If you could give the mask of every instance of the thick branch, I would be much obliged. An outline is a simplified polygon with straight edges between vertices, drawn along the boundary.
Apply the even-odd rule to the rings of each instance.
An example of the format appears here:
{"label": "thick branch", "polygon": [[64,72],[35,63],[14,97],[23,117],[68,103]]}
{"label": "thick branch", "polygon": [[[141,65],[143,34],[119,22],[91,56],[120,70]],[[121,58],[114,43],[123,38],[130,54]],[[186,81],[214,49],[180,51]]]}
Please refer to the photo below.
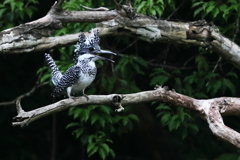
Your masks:
{"label": "thick branch", "polygon": [[15,126],[19,125],[23,127],[36,120],[45,116],[74,106],[88,104],[95,104],[114,105],[120,107],[115,111],[121,111],[123,110],[122,106],[134,105],[143,103],[156,101],[163,102],[195,111],[209,123],[209,126],[213,133],[220,138],[225,140],[240,148],[240,134],[234,131],[230,128],[224,125],[221,115],[233,115],[240,116],[240,99],[236,98],[231,98],[225,97],[217,98],[206,100],[199,100],[177,93],[173,90],[167,90],[167,88],[158,87],[156,90],[142,92],[122,95],[113,94],[111,95],[89,95],[89,101],[84,97],[79,97],[75,99],[65,99],[50,105],[45,106],[31,111],[25,112],[21,107],[20,103],[17,104],[18,110],[19,110],[18,114],[14,119],[18,120],[12,124]]}
{"label": "thick branch", "polygon": [[[72,99],[65,99],[50,105],[46,106],[27,112],[18,113],[18,114],[15,118],[19,122],[14,122],[13,125],[19,125],[24,126],[33,121],[37,119],[45,116],[68,108],[74,106],[88,104],[96,104],[115,105],[114,96],[115,98],[116,94],[111,94],[113,95],[89,95],[89,100],[88,100],[84,97],[80,97]],[[124,106],[143,103],[155,101],[160,101],[170,103],[174,105],[177,105],[182,106],[189,109],[196,110],[196,109],[193,103],[194,103],[194,99],[177,93],[173,91],[169,91],[161,87],[156,90],[136,93],[130,94],[126,94],[121,102],[121,105]],[[26,120],[27,118],[27,122],[21,120]]]}
{"label": "thick branch", "polygon": [[121,35],[137,37],[145,41],[152,42],[178,43],[188,45],[194,45],[212,48],[218,52],[222,56],[226,58],[238,68],[240,68],[240,63],[238,63],[240,59],[239,46],[221,35],[218,30],[214,25],[206,23],[205,21],[187,22],[178,22],[155,19],[154,18],[139,14],[134,15],[133,19],[128,18],[128,13],[126,13],[124,9],[107,11],[107,9],[100,11],[97,8],[96,11],[63,11],[60,6],[61,2],[58,3],[53,6],[46,16],[37,20],[0,32],[0,54],[7,54],[31,52],[42,51],[55,47],[65,46],[76,42],[79,33],[75,34],[56,37],[50,37],[53,30],[61,28],[63,23],[89,22],[92,23],[102,22],[97,25],[100,32],[100,36],[109,35]]}
{"label": "thick branch", "polygon": [[231,143],[239,148],[240,148],[240,134],[232,129],[226,126],[225,125],[222,118],[220,113],[219,110],[218,106],[210,106],[209,109],[207,121],[209,124],[209,128],[212,130],[213,134],[222,139]]}

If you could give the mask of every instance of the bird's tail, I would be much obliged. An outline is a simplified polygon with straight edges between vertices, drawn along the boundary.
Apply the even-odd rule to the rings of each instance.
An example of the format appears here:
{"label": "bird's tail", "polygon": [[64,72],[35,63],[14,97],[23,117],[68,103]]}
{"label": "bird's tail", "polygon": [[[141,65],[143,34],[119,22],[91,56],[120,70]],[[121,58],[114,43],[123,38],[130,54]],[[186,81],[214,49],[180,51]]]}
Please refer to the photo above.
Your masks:
{"label": "bird's tail", "polygon": [[62,76],[62,74],[59,70],[57,66],[52,58],[49,54],[45,53],[45,59],[52,72],[52,81],[55,86],[57,85],[60,80]]}

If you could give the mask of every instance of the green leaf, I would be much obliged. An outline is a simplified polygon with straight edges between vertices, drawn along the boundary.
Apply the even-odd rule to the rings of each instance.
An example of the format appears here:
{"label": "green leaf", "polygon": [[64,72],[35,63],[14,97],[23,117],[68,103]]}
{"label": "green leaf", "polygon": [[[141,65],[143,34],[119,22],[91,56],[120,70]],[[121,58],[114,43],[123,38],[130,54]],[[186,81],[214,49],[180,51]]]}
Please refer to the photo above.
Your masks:
{"label": "green leaf", "polygon": [[124,126],[126,126],[129,120],[127,117],[123,117],[122,121]]}
{"label": "green leaf", "polygon": [[153,4],[153,0],[148,0],[149,9],[150,8],[152,8]]}
{"label": "green leaf", "polygon": [[101,144],[102,148],[106,151],[106,154],[109,154],[110,148],[109,150],[109,146],[105,143],[103,143]]}
{"label": "green leaf", "polygon": [[105,125],[105,120],[103,118],[99,117],[98,120],[99,124],[100,122],[101,127],[103,127],[104,129]]}
{"label": "green leaf", "polygon": [[209,98],[208,95],[205,94],[201,92],[200,93],[196,93],[195,92],[194,97],[198,98],[205,99]]}
{"label": "green leaf", "polygon": [[[193,8],[199,5],[202,5],[204,2],[195,2],[194,4],[193,2],[192,8]],[[201,7],[202,6],[200,6],[200,7]]]}
{"label": "green leaf", "polygon": [[108,106],[102,105],[100,106],[99,106],[102,111],[107,114],[110,114],[110,108]]}
{"label": "green leaf", "polygon": [[73,122],[71,123],[66,126],[66,129],[72,127],[79,126],[79,123],[75,122]]}
{"label": "green leaf", "polygon": [[146,1],[142,1],[138,6],[137,8],[137,12],[141,12],[142,8],[145,7],[145,6],[147,2]]}
{"label": "green leaf", "polygon": [[161,117],[166,114],[170,114],[170,111],[164,110],[162,111],[160,111],[157,115],[157,117]]}
{"label": "green leaf", "polygon": [[91,125],[92,125],[98,120],[99,116],[96,114],[91,114],[90,121],[91,121]]}
{"label": "green leaf", "polygon": [[153,77],[157,75],[163,75],[170,76],[170,73],[161,68],[154,68],[150,74],[150,77]]}
{"label": "green leaf", "polygon": [[208,2],[207,2],[202,5],[203,10],[205,11],[206,9],[206,7],[208,7],[210,2],[212,1]]}
{"label": "green leaf", "polygon": [[163,5],[162,7],[160,6],[156,6],[158,7],[154,7],[155,11],[157,12],[157,16],[160,17],[161,17],[161,16],[163,13]]}
{"label": "green leaf", "polygon": [[169,121],[171,117],[170,113],[166,113],[168,114],[163,115],[161,119],[161,122],[162,126],[166,126],[169,122],[167,121]]}
{"label": "green leaf", "polygon": [[170,119],[168,125],[169,131],[171,131],[177,129],[180,125],[180,121],[175,120],[179,118],[179,116],[177,115],[173,115]]}
{"label": "green leaf", "polygon": [[113,141],[109,139],[107,139],[104,141],[111,143],[113,143]]}
{"label": "green leaf", "polygon": [[[87,149],[88,157],[92,156],[93,154],[97,152],[98,148],[98,147],[95,146],[95,143],[92,143],[88,145]],[[90,147],[90,145],[91,145],[91,146]]]}
{"label": "green leaf", "polygon": [[75,136],[77,139],[83,134],[84,130],[83,128],[79,128],[75,130],[74,130],[72,134],[75,135]]}
{"label": "green leaf", "polygon": [[225,75],[228,77],[233,77],[238,79],[238,75],[234,72],[229,72]]}
{"label": "green leaf", "polygon": [[220,11],[224,12],[228,7],[224,4],[222,4],[219,8]]}
{"label": "green leaf", "polygon": [[50,80],[51,76],[50,74],[45,74],[41,77],[40,82],[41,83],[42,83],[46,81]]}
{"label": "green leaf", "polygon": [[87,146],[87,153],[90,153],[88,152],[94,148],[98,148],[95,146],[95,143],[89,143]]}
{"label": "green leaf", "polygon": [[90,110],[86,109],[81,110],[83,111],[82,114],[81,118],[82,117],[81,119],[83,120],[81,121],[85,121],[85,123],[88,119],[90,114]]}
{"label": "green leaf", "polygon": [[224,77],[223,82],[222,84],[226,86],[232,93],[233,94],[235,94],[236,90],[235,87],[232,82],[228,79],[225,79]]}
{"label": "green leaf", "polygon": [[221,155],[215,159],[213,160],[234,160],[238,159],[239,155],[240,154],[227,153],[225,153]]}
{"label": "green leaf", "polygon": [[[194,82],[195,76],[193,73],[192,75],[188,76],[185,77],[183,81],[184,82],[188,83],[186,84],[192,84]],[[190,85],[188,85],[188,86],[189,86]]]}
{"label": "green leaf", "polygon": [[188,124],[188,128],[189,128],[195,132],[199,132],[199,129],[197,125],[193,124]]}
{"label": "green leaf", "polygon": [[193,17],[197,17],[195,16],[199,15],[199,13],[203,11],[203,8],[201,7],[199,8],[194,11]]}
{"label": "green leaf", "polygon": [[201,69],[206,70],[208,69],[208,64],[205,58],[206,57],[204,57],[200,55],[199,56],[198,55],[195,59],[196,64],[197,62],[198,70],[203,70]]}
{"label": "green leaf", "polygon": [[138,117],[134,114],[130,114],[129,113],[128,118],[136,121],[139,122],[139,121]]}
{"label": "green leaf", "polygon": [[164,104],[160,104],[156,109],[157,110],[172,110],[170,107]]}
{"label": "green leaf", "polygon": [[24,9],[29,18],[31,18],[33,14],[33,9],[27,8]]}
{"label": "green leaf", "polygon": [[163,84],[169,80],[169,77],[163,75],[159,75],[154,77],[153,77],[150,82],[151,87],[152,86],[158,84],[161,86],[161,85],[165,85]]}
{"label": "green leaf", "polygon": [[107,115],[105,116],[104,117],[105,121],[110,124],[114,123],[113,122],[113,120],[112,116],[108,115]]}
{"label": "green leaf", "polygon": [[110,148],[109,153],[113,158],[115,158],[115,154],[113,150],[111,149]]}
{"label": "green leaf", "polygon": [[210,89],[212,93],[215,94],[217,93],[222,86],[222,81],[220,80],[215,80],[211,82],[209,82],[209,85],[207,86],[207,90],[209,93]]}
{"label": "green leaf", "polygon": [[213,18],[216,18],[219,13],[219,9],[218,8],[214,8],[213,11]]}
{"label": "green leaf", "polygon": [[188,133],[186,129],[184,129],[181,131],[181,135],[182,139],[185,139],[187,137]]}
{"label": "green leaf", "polygon": [[239,1],[233,0],[227,0],[228,3],[237,4],[238,2]]}
{"label": "green leaf", "polygon": [[23,7],[24,3],[20,1],[16,1],[14,2],[15,4],[13,5],[18,6],[16,7],[20,10],[23,10]]}
{"label": "green leaf", "polygon": [[156,15],[156,11],[153,9],[151,9],[150,12],[151,15]]}
{"label": "green leaf", "polygon": [[213,79],[220,78],[220,75],[217,73],[209,72],[211,73],[209,73],[205,76],[207,80],[208,79],[210,80]]}
{"label": "green leaf", "polygon": [[139,66],[140,65],[134,64],[136,65],[132,65],[132,66],[136,72],[136,73],[144,75],[144,71],[143,73],[142,71]]}
{"label": "green leaf", "polygon": [[105,160],[105,159],[107,155],[104,149],[103,148],[99,148],[98,152],[100,155],[100,157],[104,160]]}
{"label": "green leaf", "polygon": [[208,7],[207,6],[206,13],[208,13],[213,11],[213,9],[217,6],[212,5]]}
{"label": "green leaf", "polygon": [[43,67],[39,69],[38,68],[37,74],[41,73],[40,72],[48,70],[48,67]]}
{"label": "green leaf", "polygon": [[141,57],[137,57],[137,58],[136,62],[142,66],[146,68],[148,68],[148,64],[147,64],[146,60],[145,60],[142,58]]}
{"label": "green leaf", "polygon": [[78,108],[75,108],[73,115],[73,119],[74,119],[78,118],[81,114],[82,113],[82,109]]}

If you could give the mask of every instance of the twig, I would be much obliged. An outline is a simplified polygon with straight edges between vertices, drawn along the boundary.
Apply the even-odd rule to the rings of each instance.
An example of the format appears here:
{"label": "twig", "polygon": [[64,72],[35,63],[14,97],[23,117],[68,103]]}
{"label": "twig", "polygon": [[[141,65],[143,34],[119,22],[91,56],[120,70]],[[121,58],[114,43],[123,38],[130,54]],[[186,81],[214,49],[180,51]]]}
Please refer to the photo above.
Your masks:
{"label": "twig", "polygon": [[90,8],[80,4],[80,6],[88,10],[93,11],[109,11],[109,9],[105,7],[94,8]]}
{"label": "twig", "polygon": [[166,20],[169,20],[180,8],[183,4],[184,4],[185,0],[183,0],[179,6],[168,16]]}
{"label": "twig", "polygon": [[127,46],[118,52],[123,52],[125,50],[130,47],[140,39],[136,38],[134,41]]}

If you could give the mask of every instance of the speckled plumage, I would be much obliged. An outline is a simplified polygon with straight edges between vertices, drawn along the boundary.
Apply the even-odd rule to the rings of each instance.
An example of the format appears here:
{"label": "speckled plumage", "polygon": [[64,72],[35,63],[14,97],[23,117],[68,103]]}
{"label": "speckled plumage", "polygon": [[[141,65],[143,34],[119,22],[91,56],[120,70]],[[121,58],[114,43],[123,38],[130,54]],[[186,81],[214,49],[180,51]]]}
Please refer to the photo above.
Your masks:
{"label": "speckled plumage", "polygon": [[52,94],[54,96],[58,95],[62,93],[62,91],[67,90],[67,94],[69,98],[71,97],[71,93],[74,93],[79,91],[83,91],[83,95],[85,95],[84,92],[85,88],[89,86],[92,83],[96,76],[97,70],[95,63],[95,60],[97,60],[96,56],[91,54],[85,54],[81,56],[79,56],[77,64],[71,67],[65,72],[57,85],[56,85],[54,90]]}
{"label": "speckled plumage", "polygon": [[82,91],[83,95],[88,98],[86,94],[84,92],[86,88],[87,87],[93,82],[95,78],[97,73],[97,69],[95,63],[95,61],[100,59],[103,60],[107,60],[113,62],[115,62],[111,60],[94,54],[97,53],[102,53],[116,55],[115,53],[109,51],[101,50],[99,45],[100,41],[100,39],[98,36],[98,31],[96,31],[92,29],[89,35],[87,36],[83,33],[79,35],[79,40],[77,43],[75,51],[74,59],[75,65],[71,67],[62,75],[52,58],[49,54],[45,54],[45,57],[48,64],[52,71],[52,81],[55,86],[55,88],[52,94],[54,96],[60,95],[63,91],[67,91],[68,98],[72,98],[71,94],[77,92]]}
{"label": "speckled plumage", "polygon": [[52,72],[52,81],[55,86],[57,85],[60,80],[62,76],[62,74],[59,70],[57,66],[52,58],[49,54],[45,53],[45,59],[50,68]]}

